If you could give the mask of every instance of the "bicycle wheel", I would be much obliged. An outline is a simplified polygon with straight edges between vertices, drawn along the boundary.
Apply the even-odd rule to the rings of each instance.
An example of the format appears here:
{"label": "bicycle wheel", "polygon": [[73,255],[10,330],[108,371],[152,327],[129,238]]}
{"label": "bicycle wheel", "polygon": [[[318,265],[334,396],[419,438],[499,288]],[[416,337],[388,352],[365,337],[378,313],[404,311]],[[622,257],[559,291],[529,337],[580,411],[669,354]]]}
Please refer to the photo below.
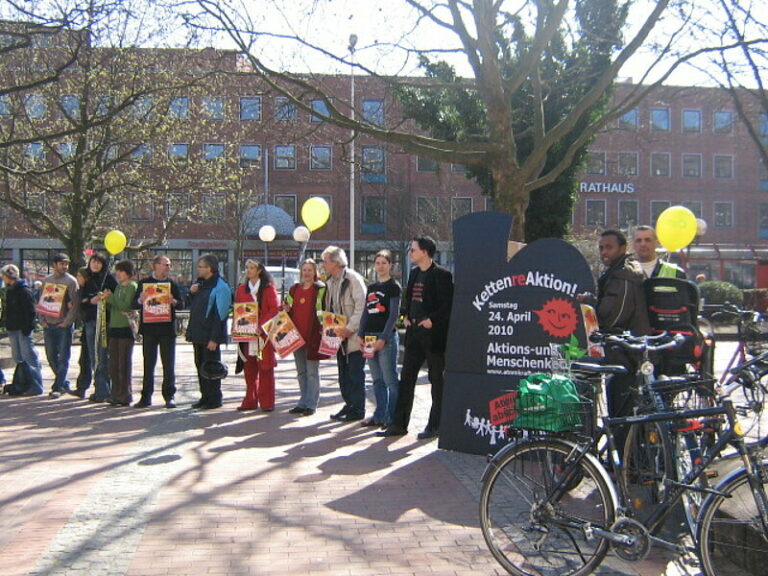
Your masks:
{"label": "bicycle wheel", "polygon": [[[721,494],[714,494],[707,498],[701,510],[697,543],[703,571],[708,576],[754,576],[766,574],[766,559],[768,559],[768,533],[764,530],[759,510],[745,471],[738,473],[716,488]],[[768,484],[764,483],[756,496],[762,499],[764,510],[768,509],[766,498]]]}
{"label": "bicycle wheel", "polygon": [[[693,430],[678,430],[674,435],[675,454],[673,458],[675,463],[676,475],[677,480],[682,481],[698,462],[701,458],[702,450],[699,437]],[[686,490],[683,494],[683,505],[687,524],[691,535],[695,537],[698,516],[702,506],[706,493],[693,490]],[[706,489],[709,485],[706,474],[702,474],[693,484],[696,488]]]}
{"label": "bicycle wheel", "polygon": [[645,519],[656,505],[663,499],[666,477],[674,477],[671,443],[664,424],[656,422],[641,422],[630,425],[624,447],[622,481],[635,513],[635,517],[641,521]]}
{"label": "bicycle wheel", "polygon": [[492,554],[507,571],[518,576],[577,576],[590,573],[600,564],[608,549],[608,542],[603,538],[593,535],[588,539],[585,529],[587,525],[606,528],[612,526],[615,515],[615,500],[605,476],[599,470],[594,460],[585,456],[571,473],[580,477],[580,481],[576,487],[567,487],[571,480],[563,477],[564,471],[563,463],[574,448],[572,444],[554,439],[545,439],[518,443],[497,462],[490,464],[485,474],[480,504],[481,529]]}

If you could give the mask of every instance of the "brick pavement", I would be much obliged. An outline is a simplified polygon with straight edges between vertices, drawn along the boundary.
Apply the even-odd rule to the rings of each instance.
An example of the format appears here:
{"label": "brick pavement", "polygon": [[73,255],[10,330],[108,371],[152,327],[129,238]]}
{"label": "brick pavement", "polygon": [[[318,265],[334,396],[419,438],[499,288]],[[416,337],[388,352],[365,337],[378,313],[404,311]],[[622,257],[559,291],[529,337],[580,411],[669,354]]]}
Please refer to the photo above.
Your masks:
{"label": "brick pavement", "polygon": [[[418,442],[414,435],[425,423],[429,402],[429,386],[418,386],[410,435],[382,440],[355,423],[341,424],[327,419],[340,406],[333,362],[323,362],[321,407],[313,417],[298,418],[286,413],[298,397],[292,359],[282,360],[277,369],[277,409],[271,413],[237,413],[244,384],[240,375],[228,378],[224,384],[225,405],[221,410],[198,412],[188,408],[198,397],[190,346],[178,346],[178,410],[165,410],[156,391],[157,406],[144,410],[96,405],[70,396],[54,400],[46,398],[0,398],[1,439],[0,450],[0,576],[116,575],[141,576],[164,575],[436,575],[465,576],[505,574],[488,552],[478,526],[477,499],[484,458],[439,450],[434,442]],[[627,565],[614,558],[607,559],[597,575],[685,576],[697,573],[657,555],[642,563]],[[137,346],[134,357],[134,389],[139,388],[141,352]],[[233,366],[233,347],[224,356]],[[46,366],[46,386],[52,377]]]}

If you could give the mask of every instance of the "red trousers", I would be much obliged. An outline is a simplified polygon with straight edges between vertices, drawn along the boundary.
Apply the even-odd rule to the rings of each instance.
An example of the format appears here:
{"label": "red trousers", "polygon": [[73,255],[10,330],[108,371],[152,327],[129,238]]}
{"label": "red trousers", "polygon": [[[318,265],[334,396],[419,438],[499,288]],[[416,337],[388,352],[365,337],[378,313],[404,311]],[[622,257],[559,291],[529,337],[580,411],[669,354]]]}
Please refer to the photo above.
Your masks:
{"label": "red trousers", "polygon": [[241,404],[241,408],[246,409],[255,409],[260,407],[264,410],[270,410],[274,409],[275,399],[275,390],[274,367],[260,369],[260,361],[255,357],[248,357],[243,367],[246,384],[246,394]]}

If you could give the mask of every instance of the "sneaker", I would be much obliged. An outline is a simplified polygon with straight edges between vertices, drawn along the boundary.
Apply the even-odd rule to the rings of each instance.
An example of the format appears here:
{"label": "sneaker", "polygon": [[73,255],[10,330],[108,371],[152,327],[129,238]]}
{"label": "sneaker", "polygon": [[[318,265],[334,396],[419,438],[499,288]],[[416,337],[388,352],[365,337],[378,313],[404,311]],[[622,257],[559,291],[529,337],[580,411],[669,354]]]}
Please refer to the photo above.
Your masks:
{"label": "sneaker", "polygon": [[49,398],[53,399],[60,398],[62,393],[57,390],[52,390],[49,394]]}
{"label": "sneaker", "polygon": [[83,389],[78,388],[76,389],[67,391],[70,395],[83,399],[85,398],[85,390]]}
{"label": "sneaker", "polygon": [[297,406],[288,411],[288,413],[293,414],[303,414],[305,410],[304,408]]}
{"label": "sneaker", "polygon": [[315,414],[315,410],[310,408],[305,408],[307,409],[303,409],[302,416],[310,416],[314,414]]}
{"label": "sneaker", "polygon": [[136,408],[147,408],[151,406],[151,402],[144,400],[140,400],[140,401],[134,404],[133,407]]}
{"label": "sneaker", "polygon": [[417,439],[422,440],[426,440],[438,437],[438,430],[430,428],[426,428],[425,430],[421,432],[417,435]]}
{"label": "sneaker", "polygon": [[173,409],[177,407],[173,399],[166,401],[165,406],[166,409]]}

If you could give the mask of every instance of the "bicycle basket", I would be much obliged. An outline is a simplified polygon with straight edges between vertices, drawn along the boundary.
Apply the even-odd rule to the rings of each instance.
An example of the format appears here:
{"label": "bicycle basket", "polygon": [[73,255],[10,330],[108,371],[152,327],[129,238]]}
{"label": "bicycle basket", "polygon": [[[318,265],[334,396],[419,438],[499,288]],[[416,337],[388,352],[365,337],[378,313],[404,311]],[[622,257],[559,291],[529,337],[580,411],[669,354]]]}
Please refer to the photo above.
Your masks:
{"label": "bicycle basket", "polygon": [[554,432],[573,431],[583,429],[586,423],[591,422],[592,404],[591,400],[579,398],[573,381],[563,376],[544,374],[532,374],[520,382],[516,405],[517,417],[510,423],[510,428]]}
{"label": "bicycle basket", "polygon": [[755,322],[747,322],[743,328],[743,334],[746,350],[751,355],[756,356],[764,352],[768,351],[768,321],[762,319]]}

